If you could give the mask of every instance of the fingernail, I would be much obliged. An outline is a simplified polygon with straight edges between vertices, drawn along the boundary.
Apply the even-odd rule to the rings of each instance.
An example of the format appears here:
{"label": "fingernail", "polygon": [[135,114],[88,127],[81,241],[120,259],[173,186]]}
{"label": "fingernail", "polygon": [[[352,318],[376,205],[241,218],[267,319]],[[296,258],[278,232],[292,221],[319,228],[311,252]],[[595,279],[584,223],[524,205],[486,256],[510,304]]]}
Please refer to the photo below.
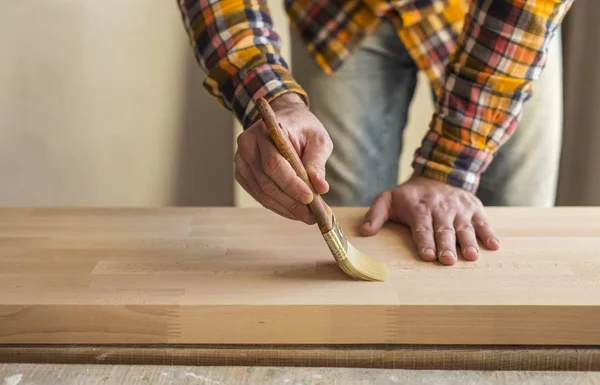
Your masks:
{"label": "fingernail", "polygon": [[429,248],[427,248],[422,251],[423,256],[432,258],[435,257],[435,253],[433,249]]}
{"label": "fingernail", "polygon": [[367,229],[371,227],[371,221],[365,221],[362,226],[363,229]]}
{"label": "fingernail", "polygon": [[465,253],[473,254],[477,254],[478,252],[476,248],[471,246],[465,249]]}
{"label": "fingernail", "polygon": [[453,260],[455,259],[455,257],[454,253],[448,250],[444,250],[440,255],[440,259]]}
{"label": "fingernail", "polygon": [[491,247],[499,247],[499,242],[498,240],[494,238],[490,238],[488,242],[488,245]]}
{"label": "fingernail", "polygon": [[310,193],[305,193],[301,195],[300,200],[301,202],[305,204],[309,204],[312,200],[313,199],[313,195]]}

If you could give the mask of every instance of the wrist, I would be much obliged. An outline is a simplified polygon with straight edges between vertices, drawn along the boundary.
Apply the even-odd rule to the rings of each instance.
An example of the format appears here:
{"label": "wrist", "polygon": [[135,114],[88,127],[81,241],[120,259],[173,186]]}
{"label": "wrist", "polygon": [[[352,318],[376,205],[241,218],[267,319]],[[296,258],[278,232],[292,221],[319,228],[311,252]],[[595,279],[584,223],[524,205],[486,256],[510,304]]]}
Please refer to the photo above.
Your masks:
{"label": "wrist", "polygon": [[308,108],[308,107],[305,101],[298,93],[294,92],[288,92],[276,97],[269,103],[275,112],[286,109],[291,108]]}
{"label": "wrist", "polygon": [[417,154],[413,160],[412,165],[414,172],[413,177],[427,178],[466,190],[472,193],[476,192],[479,184],[480,176],[479,172],[471,171],[466,167],[450,166],[444,163],[444,159],[440,159],[436,156],[426,157]]}

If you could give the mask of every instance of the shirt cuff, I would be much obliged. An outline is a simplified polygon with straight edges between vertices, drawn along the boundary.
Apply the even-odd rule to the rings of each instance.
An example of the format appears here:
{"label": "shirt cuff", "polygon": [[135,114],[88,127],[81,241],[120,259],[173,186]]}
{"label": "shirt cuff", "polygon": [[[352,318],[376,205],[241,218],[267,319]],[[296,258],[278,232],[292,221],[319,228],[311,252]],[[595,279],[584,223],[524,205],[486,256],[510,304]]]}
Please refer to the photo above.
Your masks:
{"label": "shirt cuff", "polygon": [[241,71],[238,78],[234,80],[237,84],[234,89],[231,108],[236,118],[242,125],[243,129],[247,129],[252,123],[258,119],[258,111],[256,107],[256,102],[259,98],[263,98],[270,102],[281,95],[292,92],[297,93],[303,100],[309,106],[309,100],[307,94],[303,88],[294,80],[286,66],[276,64],[266,63],[253,68],[248,71]]}
{"label": "shirt cuff", "polygon": [[429,130],[424,139],[420,148],[416,150],[412,164],[415,174],[430,178],[475,193],[479,185],[480,177],[481,173],[484,172],[493,159],[493,154],[489,152],[472,148],[439,134],[433,130]]}

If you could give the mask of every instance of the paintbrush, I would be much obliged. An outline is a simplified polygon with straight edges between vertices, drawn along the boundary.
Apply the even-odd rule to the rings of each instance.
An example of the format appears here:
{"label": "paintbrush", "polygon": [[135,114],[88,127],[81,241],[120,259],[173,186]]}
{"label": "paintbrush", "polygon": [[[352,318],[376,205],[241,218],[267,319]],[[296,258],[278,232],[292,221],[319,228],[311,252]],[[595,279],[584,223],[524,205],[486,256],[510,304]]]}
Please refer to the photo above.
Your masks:
{"label": "paintbrush", "polygon": [[311,183],[308,175],[297,153],[289,140],[270,105],[263,97],[257,101],[257,108],[267,128],[271,138],[280,153],[290,164],[296,173],[309,187],[313,194],[313,199],[309,206],[315,217],[321,233],[339,267],[349,276],[354,279],[369,281],[384,281],[387,277],[387,267],[383,262],[368,256],[353,247],[346,237],[330,207],[326,204],[320,195],[316,192]]}

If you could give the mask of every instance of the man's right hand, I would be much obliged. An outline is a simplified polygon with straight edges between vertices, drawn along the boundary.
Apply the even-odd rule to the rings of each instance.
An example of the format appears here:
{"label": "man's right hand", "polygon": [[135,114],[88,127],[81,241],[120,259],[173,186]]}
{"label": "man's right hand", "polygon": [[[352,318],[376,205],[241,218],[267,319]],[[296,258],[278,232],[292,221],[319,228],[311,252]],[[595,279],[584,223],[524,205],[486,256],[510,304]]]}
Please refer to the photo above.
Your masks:
{"label": "man's right hand", "polygon": [[[237,181],[252,197],[265,207],[287,218],[302,221],[308,224],[315,224],[315,219],[308,206],[313,198],[312,190],[297,176],[294,170],[274,145],[262,120],[258,120],[237,138],[238,148],[234,158],[236,170],[235,175]],[[293,92],[274,99],[270,104],[288,137],[296,150],[306,169],[314,189],[319,194],[327,193],[329,187],[325,179],[325,164],[333,149],[332,141],[320,121],[313,115],[300,97]]]}

